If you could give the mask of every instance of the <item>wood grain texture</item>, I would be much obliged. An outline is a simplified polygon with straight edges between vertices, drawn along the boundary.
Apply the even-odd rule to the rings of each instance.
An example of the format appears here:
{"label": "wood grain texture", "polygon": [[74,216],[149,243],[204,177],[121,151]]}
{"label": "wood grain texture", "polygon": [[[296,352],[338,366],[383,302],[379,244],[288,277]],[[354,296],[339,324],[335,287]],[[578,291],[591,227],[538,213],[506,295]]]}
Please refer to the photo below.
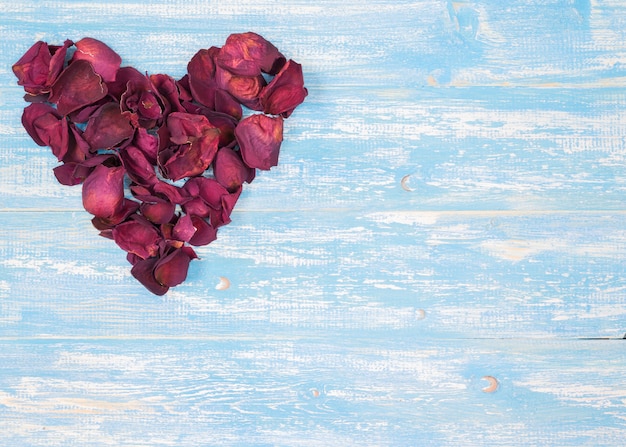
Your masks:
{"label": "wood grain texture", "polygon": [[[39,446],[620,446],[626,436],[626,341],[626,208],[626,4],[618,0],[305,1],[114,0],[106,2],[0,0],[0,379],[0,443],[22,447]],[[247,184],[230,223],[191,265],[188,281],[162,297],[151,296],[131,276],[123,253],[109,240],[99,237],[81,206],[80,188],[58,186],[51,172],[56,163],[49,149],[36,146],[21,127],[22,93],[9,68],[37,39],[55,43],[90,35],[111,45],[127,64],[150,72],[183,76],[187,62],[198,49],[221,44],[230,32],[258,31],[303,66],[309,97],[286,122],[280,165]]]}

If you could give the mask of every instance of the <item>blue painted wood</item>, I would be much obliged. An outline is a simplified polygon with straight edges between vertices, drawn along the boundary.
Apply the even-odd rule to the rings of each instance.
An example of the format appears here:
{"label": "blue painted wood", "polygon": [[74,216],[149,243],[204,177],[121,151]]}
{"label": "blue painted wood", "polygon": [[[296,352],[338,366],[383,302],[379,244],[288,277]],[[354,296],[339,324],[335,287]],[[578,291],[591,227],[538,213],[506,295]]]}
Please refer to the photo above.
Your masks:
{"label": "blue painted wood", "polygon": [[[21,446],[336,446],[540,446],[621,445],[626,434],[623,337],[626,332],[624,204],[625,200],[626,6],[619,1],[554,0],[470,1],[289,1],[273,2],[188,0],[86,2],[82,1],[0,1],[0,403],[0,432],[5,444]],[[131,276],[123,253],[109,240],[99,237],[82,209],[80,187],[60,187],[51,173],[56,163],[48,149],[36,146],[21,128],[22,93],[9,68],[36,39],[56,43],[89,35],[109,43],[127,63],[152,73],[184,74],[187,61],[198,49],[221,44],[230,33],[252,30],[262,34],[303,65],[309,97],[287,121],[280,165],[247,186],[229,224],[191,266],[188,281],[161,298],[150,295]]]}

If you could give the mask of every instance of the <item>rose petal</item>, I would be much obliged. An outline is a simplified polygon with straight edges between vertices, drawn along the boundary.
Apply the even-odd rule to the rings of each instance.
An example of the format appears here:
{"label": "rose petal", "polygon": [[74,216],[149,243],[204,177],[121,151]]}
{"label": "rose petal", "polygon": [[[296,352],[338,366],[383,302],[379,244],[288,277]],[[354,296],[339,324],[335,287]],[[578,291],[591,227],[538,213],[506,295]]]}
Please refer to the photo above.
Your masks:
{"label": "rose petal", "polygon": [[178,220],[173,229],[172,236],[177,240],[187,242],[192,238],[196,230],[193,224],[191,216],[184,214]]}
{"label": "rose petal", "polygon": [[191,259],[185,251],[181,249],[176,249],[173,252],[162,258],[155,264],[154,276],[157,282],[162,285],[168,287],[172,287],[181,284],[186,279],[189,266]]}
{"label": "rose petal", "polygon": [[162,224],[170,222],[173,218],[175,213],[175,205],[168,201],[161,201],[152,203],[144,202],[140,205],[140,211],[142,215],[155,224]]}
{"label": "rose petal", "polygon": [[157,281],[154,274],[154,270],[159,258],[154,257],[146,259],[140,259],[135,262],[131,270],[131,274],[143,285],[152,293],[159,296],[164,295],[170,288],[161,284]]}
{"label": "rose petal", "polygon": [[244,76],[254,76],[258,75],[262,72],[272,74],[277,73],[285,62],[285,58],[274,45],[258,34],[251,32],[245,33],[231,34],[227,39],[224,45],[221,49],[217,57],[217,63],[222,67],[237,75]]}
{"label": "rose petal", "polygon": [[115,80],[116,74],[121,64],[121,57],[114,51],[104,43],[93,38],[87,37],[75,42],[76,50],[72,58],[72,62],[83,60],[91,63],[95,72],[101,76],[104,81],[111,82]]}
{"label": "rose petal", "polygon": [[280,117],[273,117],[261,114],[255,114],[247,117],[240,122],[235,129],[235,135],[240,147],[241,155],[246,165],[252,168],[258,168],[262,170],[269,170],[272,166],[276,166],[278,162],[280,147],[283,137],[283,119]]}
{"label": "rose petal", "polygon": [[118,104],[110,102],[102,106],[89,120],[83,135],[85,139],[93,149],[108,149],[117,146],[125,140],[133,136],[134,130],[129,121],[127,116],[121,112]]}
{"label": "rose petal", "polygon": [[154,256],[158,253],[159,248],[158,244],[161,240],[161,237],[155,226],[145,219],[140,219],[137,218],[121,223],[114,228],[112,234],[114,239],[118,246],[127,252],[132,253],[144,259]]}
{"label": "rose petal", "polygon": [[59,161],[62,161],[68,150],[69,142],[69,132],[67,120],[59,116],[55,109],[48,104],[40,103],[33,103],[25,108],[22,115],[22,123],[26,131],[36,143],[41,146],[50,146],[52,151]]}
{"label": "rose petal", "polygon": [[226,91],[242,104],[250,109],[260,111],[262,107],[259,97],[263,89],[267,84],[264,77],[260,74],[256,76],[246,76],[236,75],[218,66],[216,73],[216,79],[220,88]]}
{"label": "rose petal", "polygon": [[214,175],[217,181],[231,192],[236,190],[245,182],[250,182],[254,177],[255,170],[247,166],[243,161],[239,153],[227,147],[222,147],[217,153],[214,159],[213,165]]}
{"label": "rose petal", "polygon": [[102,164],[96,167],[86,179],[83,185],[82,194],[82,199],[85,210],[97,217],[107,218],[115,214],[122,204],[124,196],[124,186],[123,182],[125,170],[122,166],[114,167],[108,167]]}
{"label": "rose petal", "polygon": [[305,87],[301,65],[290,59],[281,70],[264,89],[260,96],[260,102],[265,113],[277,115],[279,114],[286,118],[292,113],[296,106],[303,102],[308,93]]}
{"label": "rose petal", "polygon": [[216,240],[217,236],[217,229],[211,225],[204,219],[198,216],[192,215],[191,217],[195,232],[189,241],[190,244],[196,246],[202,246],[207,245],[212,242]]}
{"label": "rose petal", "polygon": [[122,163],[132,181],[140,185],[150,186],[159,181],[156,174],[154,167],[147,159],[142,151],[133,145],[128,145],[119,151],[119,156]]}
{"label": "rose petal", "polygon": [[91,64],[87,61],[81,60],[77,60],[69,65],[59,76],[51,88],[49,101],[57,104],[57,111],[62,115],[66,115],[72,112],[97,101],[104,97],[107,92],[106,84],[102,83],[102,78],[95,72]]}

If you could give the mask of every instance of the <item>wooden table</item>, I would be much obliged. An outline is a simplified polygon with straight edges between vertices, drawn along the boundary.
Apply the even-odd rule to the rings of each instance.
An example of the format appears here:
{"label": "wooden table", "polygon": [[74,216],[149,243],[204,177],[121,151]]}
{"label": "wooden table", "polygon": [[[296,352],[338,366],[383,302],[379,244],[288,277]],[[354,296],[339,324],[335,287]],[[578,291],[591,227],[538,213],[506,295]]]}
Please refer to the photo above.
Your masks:
{"label": "wooden table", "polygon": [[[626,4],[620,0],[332,1],[166,0],[150,2],[111,0],[105,2],[2,0],[0,7],[0,212],[0,444],[8,446],[395,446],[618,446],[626,444],[626,214]],[[59,186],[51,171],[58,164],[48,148],[35,145],[20,124],[24,95],[9,67],[38,39],[56,44],[89,36],[103,40],[122,56],[124,63],[149,72],[183,76],[188,59],[199,49],[222,44],[229,34],[247,31],[260,33],[303,66],[309,97],[286,122],[280,164],[246,187],[229,225],[220,230],[217,241],[198,250],[201,260],[192,262],[187,282],[156,298],[133,279],[124,254],[112,241],[99,237],[81,203],[81,188]],[[221,276],[230,280],[230,288],[219,287]]]}

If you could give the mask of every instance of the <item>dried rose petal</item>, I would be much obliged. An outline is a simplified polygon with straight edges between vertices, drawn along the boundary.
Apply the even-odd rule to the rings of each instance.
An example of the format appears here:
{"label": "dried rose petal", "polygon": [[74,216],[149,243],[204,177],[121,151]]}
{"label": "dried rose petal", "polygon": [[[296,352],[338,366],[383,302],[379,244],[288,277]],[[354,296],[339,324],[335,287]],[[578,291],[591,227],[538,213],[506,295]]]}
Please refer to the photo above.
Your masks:
{"label": "dried rose petal", "polygon": [[121,206],[124,198],[124,186],[123,181],[125,172],[123,167],[110,167],[100,164],[89,175],[84,182],[82,192],[82,199],[85,210],[97,217],[106,218],[115,214]]}
{"label": "dried rose petal", "polygon": [[161,236],[154,225],[145,219],[141,219],[135,214],[135,219],[121,223],[114,228],[112,234],[114,240],[118,246],[129,253],[132,253],[144,259],[154,256],[158,253],[159,247],[158,243],[162,240]]}
{"label": "dried rose petal", "polygon": [[155,224],[162,224],[170,222],[173,218],[175,213],[175,205],[166,200],[160,200],[152,203],[148,202],[143,202],[140,206],[140,211],[142,215]]}
{"label": "dried rose petal", "polygon": [[169,287],[159,283],[156,279],[154,273],[155,267],[159,258],[153,257],[146,259],[138,259],[134,264],[131,270],[131,274],[152,293],[159,296],[164,295],[169,289]]}
{"label": "dried rose petal", "polygon": [[281,115],[286,118],[290,115],[297,106],[303,102],[308,93],[307,89],[304,86],[303,74],[301,65],[290,59],[280,71],[265,88],[260,96],[260,101],[262,106],[262,110],[266,113],[276,115]]}
{"label": "dried rose petal", "polygon": [[83,135],[84,138],[93,149],[106,149],[115,147],[125,140],[133,136],[134,130],[129,121],[128,117],[120,111],[119,105],[111,102],[102,106],[89,120]]}
{"label": "dried rose petal", "polygon": [[260,95],[267,83],[265,79],[261,74],[254,76],[246,76],[236,75],[222,68],[218,67],[216,71],[216,79],[220,88],[226,91],[242,104],[250,109],[260,111],[262,107],[260,100]]}
{"label": "dried rose petal", "polygon": [[212,242],[216,240],[217,236],[217,229],[211,225],[204,219],[200,217],[192,215],[191,218],[194,227],[196,231],[189,241],[190,245],[199,246],[207,245]]}
{"label": "dried rose petal", "polygon": [[264,170],[269,170],[272,166],[276,166],[278,162],[280,147],[283,137],[283,120],[280,116],[274,117],[261,114],[256,114],[245,118],[238,124],[235,130],[235,135],[240,147],[241,156],[248,167]]}
{"label": "dried rose petal", "polygon": [[173,252],[162,258],[156,263],[154,273],[156,281],[160,284],[167,287],[172,287],[181,284],[186,279],[189,265],[191,258],[185,250],[181,249],[176,249]]}
{"label": "dried rose petal", "polygon": [[251,32],[245,33],[231,34],[227,39],[224,45],[221,49],[217,57],[217,63],[222,67],[237,75],[244,76],[254,76],[258,75],[262,72],[270,74],[276,74],[285,62],[285,58],[274,45],[258,34]]}
{"label": "dried rose petal", "polygon": [[178,218],[178,220],[174,226],[172,233],[173,238],[180,241],[188,242],[193,236],[196,230],[193,224],[191,216],[185,214]]}
{"label": "dried rose petal", "polygon": [[128,145],[119,151],[119,156],[122,163],[132,181],[140,185],[149,186],[154,184],[159,181],[156,174],[154,167],[147,159],[142,151],[133,145]]}
{"label": "dried rose petal", "polygon": [[33,103],[24,109],[22,117],[22,124],[28,133],[39,146],[50,146],[54,155],[61,161],[65,156],[68,150],[69,144],[69,133],[67,120],[59,115],[54,108],[47,104],[41,103]]}
{"label": "dried rose petal", "polygon": [[159,161],[166,177],[174,181],[201,174],[209,167],[218,149],[219,135],[219,130],[210,124],[206,117],[187,113],[175,112],[169,115],[167,122],[171,142],[180,146],[171,146],[159,152]]}
{"label": "dried rose petal", "polygon": [[95,72],[101,76],[104,81],[111,82],[115,80],[116,74],[121,64],[121,57],[107,45],[100,41],[92,38],[86,37],[75,43],[76,49],[72,58],[72,62],[82,60],[90,62],[93,67]]}
{"label": "dried rose petal", "polygon": [[26,92],[32,95],[38,95],[49,92],[50,87],[59,75],[63,68],[68,47],[74,44],[71,40],[66,40],[65,44],[61,47],[52,46],[42,41],[36,42],[12,67],[13,72],[18,79],[18,85],[22,85]]}
{"label": "dried rose petal", "polygon": [[251,182],[255,174],[255,170],[244,163],[239,153],[227,147],[223,147],[216,154],[213,165],[214,175],[217,181],[231,192],[235,191],[245,182]]}
{"label": "dried rose petal", "polygon": [[72,112],[97,101],[104,97],[107,92],[106,84],[102,83],[102,78],[95,72],[91,64],[87,61],[81,60],[77,60],[68,66],[59,76],[51,87],[49,101],[57,104],[57,111],[62,115],[66,115]]}

